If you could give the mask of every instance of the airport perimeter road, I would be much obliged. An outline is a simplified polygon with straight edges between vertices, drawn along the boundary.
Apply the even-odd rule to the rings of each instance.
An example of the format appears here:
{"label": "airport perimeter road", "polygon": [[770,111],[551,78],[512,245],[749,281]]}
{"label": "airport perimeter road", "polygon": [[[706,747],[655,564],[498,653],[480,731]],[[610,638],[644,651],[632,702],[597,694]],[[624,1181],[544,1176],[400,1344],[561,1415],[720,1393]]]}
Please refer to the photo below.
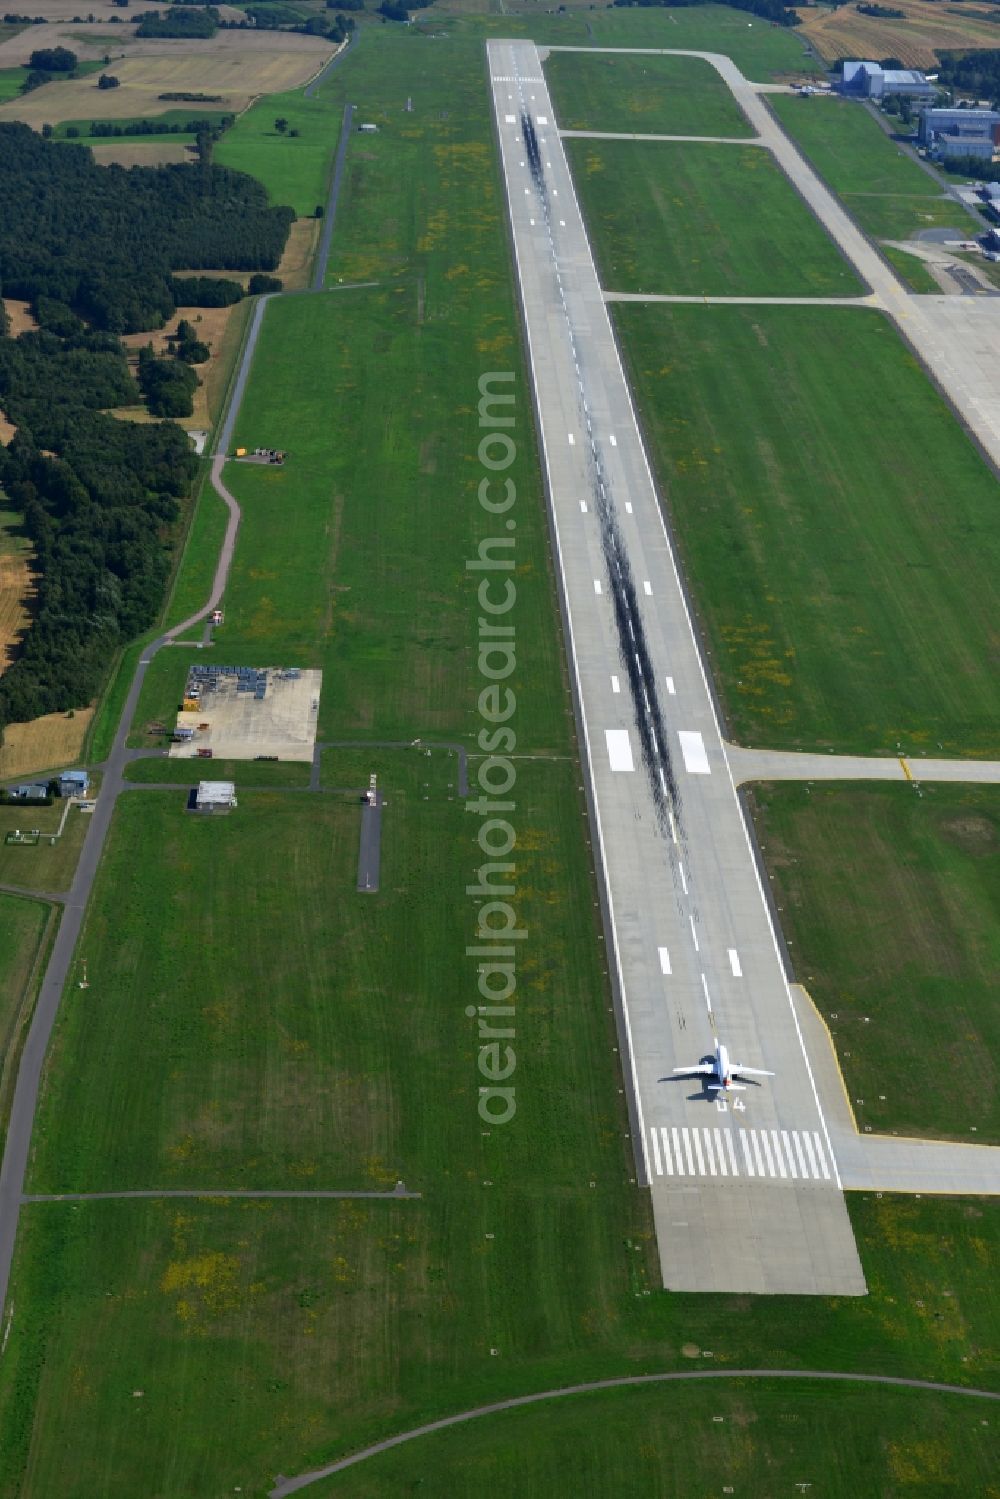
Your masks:
{"label": "airport perimeter road", "polygon": [[[865,1286],[831,1146],[716,717],[534,43],[496,41],[487,50],[576,694],[626,1052],[623,1060],[638,1127],[636,1162],[651,1191],[664,1285],[677,1290],[863,1295]],[[671,1071],[710,1053],[716,1033],[739,1061],[777,1074],[722,1101]]]}

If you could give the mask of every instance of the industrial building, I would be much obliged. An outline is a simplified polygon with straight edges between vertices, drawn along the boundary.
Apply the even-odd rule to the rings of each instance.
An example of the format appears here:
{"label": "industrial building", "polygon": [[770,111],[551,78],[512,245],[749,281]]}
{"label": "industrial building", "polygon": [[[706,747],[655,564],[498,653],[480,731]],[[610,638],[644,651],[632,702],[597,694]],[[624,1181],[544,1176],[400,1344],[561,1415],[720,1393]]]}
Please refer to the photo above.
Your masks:
{"label": "industrial building", "polygon": [[840,91],[848,96],[879,101],[892,96],[904,96],[911,99],[931,101],[937,96],[935,87],[922,72],[913,69],[891,70],[883,69],[879,63],[865,60],[844,61]]}
{"label": "industrial building", "polygon": [[87,797],[90,785],[88,773],[84,770],[75,770],[62,773],[58,779],[60,796],[64,798],[73,797]]}
{"label": "industrial building", "polygon": [[932,154],[942,157],[974,157],[991,162],[1000,144],[1000,113],[994,110],[951,107],[926,109],[921,112],[918,139]]}
{"label": "industrial building", "polygon": [[231,781],[200,781],[195,796],[195,810],[201,813],[211,814],[226,813],[237,807],[235,783]]}

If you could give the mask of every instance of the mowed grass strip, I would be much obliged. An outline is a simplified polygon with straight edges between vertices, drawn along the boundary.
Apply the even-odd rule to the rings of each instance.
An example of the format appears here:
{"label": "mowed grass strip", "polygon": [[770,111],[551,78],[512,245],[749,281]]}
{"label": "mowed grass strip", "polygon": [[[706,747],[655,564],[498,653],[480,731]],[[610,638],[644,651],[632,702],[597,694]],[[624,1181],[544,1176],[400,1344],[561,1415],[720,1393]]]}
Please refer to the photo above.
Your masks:
{"label": "mowed grass strip", "polygon": [[565,145],[605,290],[675,295],[856,296],[866,290],[765,150],[758,147],[568,139]]}
{"label": "mowed grass strip", "polygon": [[584,808],[572,765],[532,761],[517,770],[516,909],[525,931],[515,1002],[527,1077],[517,1128],[488,1148],[480,1131],[477,1021],[464,1010],[480,1001],[474,946],[482,896],[466,894],[484,858],[475,840],[479,821],[452,791],[386,780],[380,893],[362,897],[356,889],[360,810],[359,798],[239,788],[239,809],[216,820],[185,813],[185,792],[130,792],[118,812],[79,949],[87,955],[90,988],[68,987],[57,1025],[36,1136],[34,1190],[64,1190],[171,1185],[391,1187],[399,1176],[425,1186],[490,1160],[486,1173],[498,1184],[542,1174],[552,1187],[578,1185],[582,1159],[591,1163],[599,1181],[623,1166],[625,1151],[610,1014],[606,1005],[587,866],[579,853]]}
{"label": "mowed grass strip", "polygon": [[838,195],[866,233],[877,239],[906,240],[925,229],[950,227],[961,236],[973,233],[975,220],[937,186],[935,179],[883,131],[865,107],[856,102],[832,98],[812,99],[774,95],[767,102],[786,131],[827,184]]}
{"label": "mowed grass strip", "polygon": [[[1000,1245],[1000,1204],[994,1201],[849,1198],[870,1291],[861,1299],[802,1298],[648,1294],[649,1241],[628,1209],[642,1204],[637,1190],[589,1184],[590,1150],[579,1187],[487,1184],[490,1155],[509,1146],[471,1133],[449,1176],[417,1202],[182,1201],[31,1205],[24,1208],[11,1291],[16,1309],[0,1374],[3,1499],[89,1499],[96,1493],[141,1494],[154,1473],[164,1494],[267,1493],[277,1473],[297,1473],[430,1419],[496,1399],[607,1376],[659,1370],[828,1367],[926,1377],[995,1388],[1000,1293],[993,1268]],[[440,1493],[468,1493],[465,1464],[491,1451],[490,1492],[533,1494],[546,1474],[553,1493],[688,1493],[708,1458],[694,1455],[698,1439],[750,1486],[765,1460],[780,1493],[800,1480],[850,1498],[873,1487],[833,1446],[850,1447],[892,1472],[916,1472],[926,1491],[944,1496],[949,1486],[926,1487],[928,1472],[967,1480],[976,1494],[992,1425],[975,1436],[971,1423],[993,1419],[985,1403],[949,1401],[950,1427],[932,1395],[848,1392],[788,1383],[774,1390],[756,1385],[639,1393],[652,1423],[639,1439],[626,1396],[549,1407],[407,1449],[407,1463],[345,1474],[317,1494],[400,1493],[441,1473]],[[591,1486],[571,1457],[575,1429],[591,1468],[607,1485]],[[525,1482],[508,1474],[516,1441],[522,1441]],[[661,1489],[636,1483],[668,1464]],[[546,1428],[562,1472],[543,1454]],[[633,1445],[625,1487],[614,1481]],[[832,1485],[818,1469],[829,1448]]]}
{"label": "mowed grass strip", "polygon": [[985,1143],[1000,1140],[1000,1015],[995,992],[1000,959],[1000,789],[925,785],[919,797],[909,785],[761,785],[752,792],[756,821],[795,958],[796,971],[830,1025],[859,1127]]}
{"label": "mowed grass strip", "polygon": [[1000,558],[996,525],[997,481],[888,322],[875,313],[853,309],[616,306],[614,311],[661,487],[674,523],[734,739],[750,745],[879,753],[904,752],[986,757],[1000,754],[1000,720],[995,666],[998,638],[992,599]]}
{"label": "mowed grass strip", "polygon": [[545,74],[560,129],[589,129],[638,133],[742,137],[754,134],[727,86],[710,64],[698,58],[574,53],[552,53],[545,62]]}

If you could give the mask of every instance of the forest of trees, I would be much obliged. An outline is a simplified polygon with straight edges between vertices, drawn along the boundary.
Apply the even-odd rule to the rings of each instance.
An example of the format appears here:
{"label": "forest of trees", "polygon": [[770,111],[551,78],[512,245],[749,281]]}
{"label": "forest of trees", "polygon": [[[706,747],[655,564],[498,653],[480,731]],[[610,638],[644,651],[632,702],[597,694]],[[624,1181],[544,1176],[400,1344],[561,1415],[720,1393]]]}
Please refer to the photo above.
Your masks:
{"label": "forest of trees", "polygon": [[96,166],[88,148],[44,141],[25,124],[1,123],[0,132],[0,283],[8,295],[33,301],[40,295],[55,298],[96,327],[122,333],[160,327],[176,308],[170,273],[177,267],[270,271],[278,265],[294,215],[292,208],[270,208],[264,188],[248,175],[204,163],[130,168]]}
{"label": "forest of trees", "polygon": [[1000,49],[987,49],[962,54],[951,51],[941,51],[940,82],[950,87],[969,93],[978,98],[1000,101]]}
{"label": "forest of trees", "polygon": [[47,331],[0,339],[0,405],[19,429],[6,449],[0,448],[0,483],[35,547],[37,579],[32,621],[19,656],[0,678],[0,725],[83,705],[96,694],[118,646],[151,624],[159,608],[169,567],[169,540],[179,513],[178,502],[192,482],[198,464],[185,433],[172,423],[145,425],[119,422],[96,408],[138,399],[120,343],[108,334],[85,333],[65,342]]}
{"label": "forest of trees", "polygon": [[[0,292],[30,301],[40,328],[12,339],[0,300],[0,408],[17,430],[9,445],[0,447],[0,487],[34,545],[36,579],[31,623],[17,659],[0,677],[0,731],[7,723],[82,706],[96,695],[118,648],[153,623],[162,603],[181,500],[189,491],[198,466],[186,433],[171,421],[142,424],[119,421],[105,411],[140,401],[119,333],[161,327],[179,299],[203,289],[205,296],[243,294],[237,283],[201,277],[173,279],[177,266],[269,271],[280,261],[293,210],[269,208],[263,188],[249,176],[201,163],[153,168],[96,167],[89,149],[44,140],[24,125],[0,123]],[[139,381],[153,414],[187,412],[198,380],[190,364],[208,353],[187,323],[166,358],[143,352]]]}
{"label": "forest of trees", "polygon": [[173,6],[165,14],[155,10],[140,13],[135,18],[138,22],[135,32],[137,38],[191,38],[206,39],[214,36],[218,28],[219,12],[212,6]]}

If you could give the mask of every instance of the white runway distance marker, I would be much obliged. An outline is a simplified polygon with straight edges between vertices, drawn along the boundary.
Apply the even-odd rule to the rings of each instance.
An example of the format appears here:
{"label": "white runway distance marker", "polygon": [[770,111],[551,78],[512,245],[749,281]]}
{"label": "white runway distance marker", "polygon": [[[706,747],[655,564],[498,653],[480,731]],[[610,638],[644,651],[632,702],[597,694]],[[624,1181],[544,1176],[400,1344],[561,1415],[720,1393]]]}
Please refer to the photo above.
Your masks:
{"label": "white runway distance marker", "polygon": [[742,977],[742,970],[737,950],[735,949],[728,949],[728,956],[732,972],[735,977]]}
{"label": "white runway distance marker", "polygon": [[605,730],[610,765],[612,772],[634,772],[634,765],[629,730]]}
{"label": "white runway distance marker", "polygon": [[599,579],[594,579],[594,590],[596,595],[602,595],[602,587],[601,583]]}
{"label": "white runway distance marker", "polygon": [[694,731],[679,731],[678,736],[684,762],[685,768],[690,774],[710,774],[710,768],[702,734]]}

